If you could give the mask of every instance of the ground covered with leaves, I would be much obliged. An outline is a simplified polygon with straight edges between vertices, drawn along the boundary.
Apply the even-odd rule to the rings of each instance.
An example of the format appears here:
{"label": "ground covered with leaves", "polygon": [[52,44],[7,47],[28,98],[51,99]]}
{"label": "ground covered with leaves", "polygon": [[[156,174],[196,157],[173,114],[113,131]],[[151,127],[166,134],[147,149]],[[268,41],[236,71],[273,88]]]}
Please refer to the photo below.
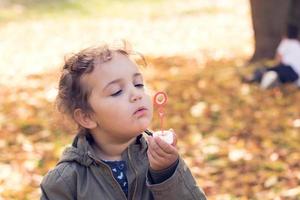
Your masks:
{"label": "ground covered with leaves", "polygon": [[[197,60],[181,57],[148,57],[149,67],[144,70],[150,91],[165,90],[169,96],[169,101],[166,111],[166,118],[165,127],[174,129],[179,137],[179,144],[180,153],[187,162],[196,178],[210,199],[299,199],[300,163],[299,142],[300,115],[300,107],[298,103],[300,99],[300,92],[297,88],[290,86],[262,92],[257,86],[245,85],[241,83],[233,67],[235,63],[231,61],[222,60],[209,63],[205,66],[197,64]],[[27,77],[26,86],[15,88],[2,88],[1,93],[1,138],[0,142],[1,156],[1,194],[4,199],[35,199],[39,194],[38,187],[42,177],[56,162],[63,149],[74,138],[74,129],[66,122],[62,124],[62,117],[55,111],[53,103],[56,92],[57,71],[45,74]],[[159,128],[158,116],[155,111],[153,124],[151,128],[155,130]]]}
{"label": "ground covered with leaves", "polygon": [[[177,0],[171,13],[169,8],[170,2],[162,0],[150,5],[147,0],[134,5],[144,11],[133,14],[130,2],[126,2],[124,18],[120,13],[116,16],[109,10],[103,10],[104,16],[79,16],[78,9],[84,1],[69,1],[75,4],[70,8],[68,1],[62,1],[72,15],[58,20],[57,18],[68,14],[58,12],[59,8],[55,2],[49,16],[42,16],[47,6],[32,9],[23,13],[26,8],[23,4],[6,4],[7,7],[26,17],[21,20],[0,9],[0,17],[4,15],[5,22],[1,21],[0,37],[6,39],[1,41],[0,51],[2,58],[0,62],[0,184],[0,199],[38,199],[40,194],[39,185],[44,174],[55,165],[65,147],[71,142],[74,135],[74,126],[56,111],[54,102],[57,91],[57,84],[59,73],[59,66],[66,54],[106,39],[122,37],[130,40],[135,48],[145,54],[149,66],[144,69],[144,75],[150,92],[165,91],[169,96],[164,127],[175,129],[179,139],[178,147],[181,154],[191,169],[198,182],[211,200],[259,199],[292,200],[300,199],[300,90],[292,86],[287,86],[262,92],[256,85],[245,85],[240,80],[239,74],[248,74],[254,69],[252,66],[242,67],[241,63],[246,61],[252,50],[251,42],[252,34],[249,19],[249,10],[244,1],[237,0],[219,1],[200,1],[190,0],[183,3]],[[155,109],[153,122],[150,128],[154,130],[159,129],[158,115]],[[114,8],[121,10],[118,3],[114,3]],[[43,19],[37,19],[37,12]],[[74,19],[73,10],[78,17]]]}

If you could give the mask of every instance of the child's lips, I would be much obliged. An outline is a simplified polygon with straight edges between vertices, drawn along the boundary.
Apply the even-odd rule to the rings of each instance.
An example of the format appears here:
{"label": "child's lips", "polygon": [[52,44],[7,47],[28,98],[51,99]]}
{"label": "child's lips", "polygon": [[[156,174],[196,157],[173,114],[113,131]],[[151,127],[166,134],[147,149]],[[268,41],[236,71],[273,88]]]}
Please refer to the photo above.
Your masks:
{"label": "child's lips", "polygon": [[144,107],[141,107],[137,109],[134,113],[134,115],[144,115],[147,111],[148,109]]}

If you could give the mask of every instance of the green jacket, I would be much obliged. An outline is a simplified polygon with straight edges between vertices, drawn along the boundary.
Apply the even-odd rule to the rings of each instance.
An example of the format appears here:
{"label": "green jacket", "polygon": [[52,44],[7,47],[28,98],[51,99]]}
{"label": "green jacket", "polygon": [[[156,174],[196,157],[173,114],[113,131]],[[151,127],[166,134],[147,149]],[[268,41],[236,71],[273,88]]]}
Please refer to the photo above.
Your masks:
{"label": "green jacket", "polygon": [[[127,199],[119,184],[114,178],[110,167],[96,157],[86,137],[76,137],[72,147],[66,148],[60,160],[55,168],[49,171],[43,179],[41,186],[42,193],[41,200],[101,200],[125,200]],[[122,157],[128,164],[127,178],[129,187],[128,190],[128,199],[133,200],[205,200],[206,198],[203,192],[197,185],[190,171],[184,162],[180,157],[178,165],[173,175],[162,183],[156,184],[152,184],[148,174],[149,162],[147,156],[147,143],[141,134],[137,139],[136,143],[131,145],[123,152]]]}

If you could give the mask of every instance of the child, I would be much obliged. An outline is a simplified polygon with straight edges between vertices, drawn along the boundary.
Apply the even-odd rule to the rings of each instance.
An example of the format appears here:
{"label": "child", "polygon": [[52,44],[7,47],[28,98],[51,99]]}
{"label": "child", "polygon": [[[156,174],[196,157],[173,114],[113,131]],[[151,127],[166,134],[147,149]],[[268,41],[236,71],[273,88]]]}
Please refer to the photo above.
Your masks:
{"label": "child", "polygon": [[277,50],[276,60],[277,60],[279,64],[273,67],[269,68],[265,68],[256,70],[253,76],[248,80],[244,80],[247,82],[259,82],[262,89],[267,89],[272,87],[278,84],[291,83],[296,83],[300,88],[300,42],[298,39],[298,28],[293,25],[288,25],[287,32],[287,37],[281,41]]}
{"label": "child", "polygon": [[184,162],[179,156],[176,146],[176,137],[172,144],[168,144],[158,137],[148,137],[147,142],[142,134],[150,124],[152,117],[152,105],[150,97],[144,91],[143,77],[134,61],[129,58],[131,52],[125,49],[113,49],[106,46],[86,49],[66,60],[59,83],[59,90],[57,99],[60,110],[72,117],[79,127],[79,132],[75,138],[71,147],[66,148],[60,160],[55,168],[47,173],[41,184],[42,200],[50,199],[55,200],[59,199],[110,200],[134,199],[139,200],[178,200],[192,199],[203,200],[207,198],[197,185],[190,171]]}

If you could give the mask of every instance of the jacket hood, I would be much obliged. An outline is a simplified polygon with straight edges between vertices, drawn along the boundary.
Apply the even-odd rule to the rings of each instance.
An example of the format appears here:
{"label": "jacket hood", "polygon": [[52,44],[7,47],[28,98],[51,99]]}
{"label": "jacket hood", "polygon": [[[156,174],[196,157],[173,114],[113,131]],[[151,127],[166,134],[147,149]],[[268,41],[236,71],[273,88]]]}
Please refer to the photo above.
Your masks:
{"label": "jacket hood", "polygon": [[[76,162],[84,166],[90,166],[93,162],[97,161],[94,151],[91,145],[93,142],[91,135],[87,135],[77,134],[73,141],[72,145],[71,147],[67,147],[63,152],[62,156],[57,164],[57,165],[64,162]],[[128,148],[133,148],[135,152],[136,151],[141,153],[147,150],[147,144],[145,139],[141,133],[136,139],[136,143],[130,144]]]}

